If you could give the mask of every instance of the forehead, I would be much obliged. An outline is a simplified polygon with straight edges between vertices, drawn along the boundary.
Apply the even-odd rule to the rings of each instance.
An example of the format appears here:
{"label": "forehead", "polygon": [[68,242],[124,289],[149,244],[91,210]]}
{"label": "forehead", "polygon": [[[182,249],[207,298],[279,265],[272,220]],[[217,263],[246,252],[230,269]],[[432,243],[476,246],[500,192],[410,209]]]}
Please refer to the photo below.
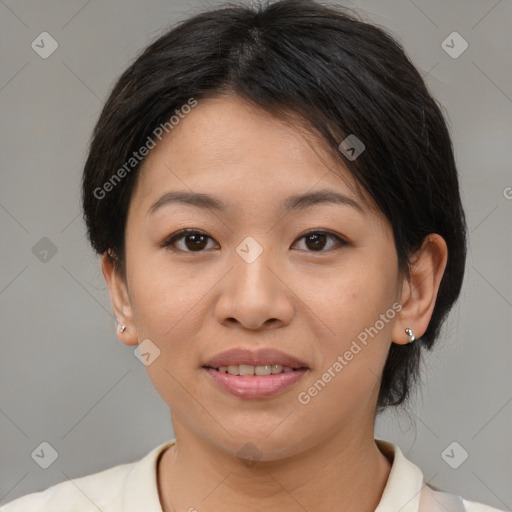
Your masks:
{"label": "forehead", "polygon": [[292,195],[327,188],[341,192],[363,204],[362,198],[356,192],[355,181],[340,159],[336,159],[317,138],[298,124],[293,125],[254,106],[235,96],[199,100],[196,106],[149,153],[142,165],[135,195],[146,202],[169,189],[196,192],[210,192],[215,195],[235,197],[249,202],[265,198],[270,202]]}

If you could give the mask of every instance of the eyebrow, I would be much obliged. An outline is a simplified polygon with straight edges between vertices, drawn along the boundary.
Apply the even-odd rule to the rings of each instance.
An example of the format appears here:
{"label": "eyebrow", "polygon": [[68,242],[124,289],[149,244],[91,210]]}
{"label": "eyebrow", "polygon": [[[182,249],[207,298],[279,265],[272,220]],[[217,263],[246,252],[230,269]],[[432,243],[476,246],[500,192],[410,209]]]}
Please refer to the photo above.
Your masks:
{"label": "eyebrow", "polygon": [[[282,204],[282,208],[285,212],[298,211],[317,205],[327,203],[348,206],[353,208],[364,214],[363,208],[354,199],[329,189],[324,189],[314,192],[294,195],[287,198]],[[152,214],[156,211],[164,206],[171,204],[183,204],[196,207],[202,209],[212,209],[218,211],[224,211],[228,209],[228,205],[218,198],[202,193],[198,193],[182,191],[167,192],[151,205],[148,211],[148,215]]]}

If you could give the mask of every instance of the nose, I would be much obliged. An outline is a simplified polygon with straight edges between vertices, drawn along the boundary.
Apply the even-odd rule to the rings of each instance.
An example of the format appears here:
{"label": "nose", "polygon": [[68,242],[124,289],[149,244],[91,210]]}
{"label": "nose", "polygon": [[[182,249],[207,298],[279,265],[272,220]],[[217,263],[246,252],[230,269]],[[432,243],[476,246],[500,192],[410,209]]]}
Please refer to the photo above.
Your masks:
{"label": "nose", "polygon": [[226,325],[233,324],[238,324],[244,328],[254,330],[284,326],[290,322],[294,314],[293,283],[286,283],[287,279],[279,268],[283,268],[269,250],[264,250],[255,260],[245,259],[236,252],[230,262],[234,265],[232,269],[220,283],[220,295],[215,307],[215,315],[218,322]]}

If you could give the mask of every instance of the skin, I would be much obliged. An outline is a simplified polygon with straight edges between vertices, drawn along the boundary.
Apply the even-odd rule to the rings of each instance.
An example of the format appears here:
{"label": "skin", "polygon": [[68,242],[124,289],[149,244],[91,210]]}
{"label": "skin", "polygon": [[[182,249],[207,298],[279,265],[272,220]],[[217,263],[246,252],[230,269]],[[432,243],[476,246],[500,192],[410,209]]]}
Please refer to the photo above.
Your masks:
{"label": "skin", "polygon": [[[446,243],[438,234],[430,234],[411,259],[410,278],[400,275],[391,227],[385,216],[356,194],[352,178],[339,160],[335,162],[314,138],[234,96],[203,100],[146,158],[130,204],[126,230],[126,282],[105,253],[101,262],[117,320],[128,328],[117,336],[128,346],[149,339],[160,349],[160,356],[145,368],[155,388],[171,410],[176,443],[163,454],[158,465],[158,487],[163,510],[232,511],[373,511],[379,503],[392,464],[379,450],[374,439],[375,412],[381,374],[391,343],[406,344],[408,326],[420,338],[429,324],[447,257]],[[201,367],[210,357],[233,347],[275,347],[304,361],[310,369],[297,384],[278,395],[263,399],[240,399],[221,390]],[[307,390],[349,347],[359,334],[378,320],[396,302],[403,307],[306,406],[298,402],[298,393]],[[324,203],[285,215],[279,206],[288,196],[328,188],[358,201],[364,211],[345,205]],[[229,205],[224,212],[171,203],[148,215],[149,207],[168,191],[202,192],[218,197]],[[199,250],[189,236],[175,242],[176,253],[159,244],[182,228],[194,228],[208,236]],[[254,262],[248,264],[235,250],[248,235],[255,239],[264,251]],[[345,245],[328,237],[316,245],[303,236],[313,230],[327,231],[346,240]],[[252,465],[236,454],[249,441],[259,449],[258,462]]]}

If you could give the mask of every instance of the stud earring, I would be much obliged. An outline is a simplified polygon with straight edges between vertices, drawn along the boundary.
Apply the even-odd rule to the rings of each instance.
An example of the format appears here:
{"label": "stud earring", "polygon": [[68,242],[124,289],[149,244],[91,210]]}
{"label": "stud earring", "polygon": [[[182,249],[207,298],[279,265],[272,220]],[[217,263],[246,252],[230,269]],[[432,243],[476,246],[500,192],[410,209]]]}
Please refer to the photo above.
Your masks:
{"label": "stud earring", "polygon": [[412,329],[408,328],[406,328],[405,331],[408,336],[408,343],[410,343],[414,342],[416,338],[415,337],[413,332]]}
{"label": "stud earring", "polygon": [[126,329],[126,325],[121,325],[119,331],[120,329],[120,333],[123,333]]}

